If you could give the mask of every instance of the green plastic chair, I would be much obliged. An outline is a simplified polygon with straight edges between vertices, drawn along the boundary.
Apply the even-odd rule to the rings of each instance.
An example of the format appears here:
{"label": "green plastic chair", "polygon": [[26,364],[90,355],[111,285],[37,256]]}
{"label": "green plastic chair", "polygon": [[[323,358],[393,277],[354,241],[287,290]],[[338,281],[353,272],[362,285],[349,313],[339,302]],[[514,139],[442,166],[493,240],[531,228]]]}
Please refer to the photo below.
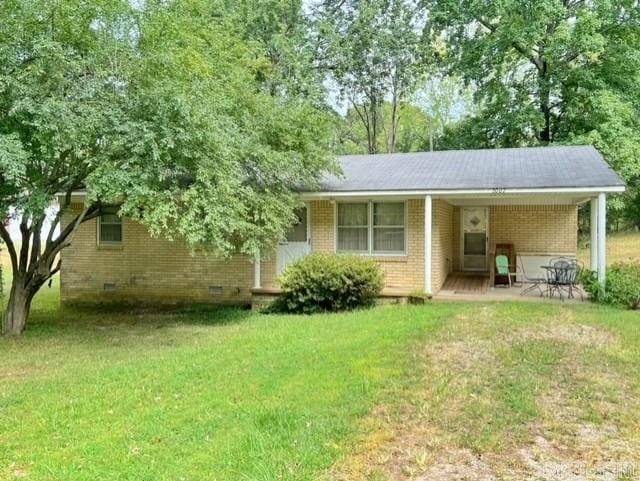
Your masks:
{"label": "green plastic chair", "polygon": [[496,270],[498,275],[502,276],[506,276],[508,279],[509,287],[513,286],[512,285],[511,280],[511,274],[509,271],[509,261],[507,256],[503,255],[499,255],[495,257],[496,266]]}

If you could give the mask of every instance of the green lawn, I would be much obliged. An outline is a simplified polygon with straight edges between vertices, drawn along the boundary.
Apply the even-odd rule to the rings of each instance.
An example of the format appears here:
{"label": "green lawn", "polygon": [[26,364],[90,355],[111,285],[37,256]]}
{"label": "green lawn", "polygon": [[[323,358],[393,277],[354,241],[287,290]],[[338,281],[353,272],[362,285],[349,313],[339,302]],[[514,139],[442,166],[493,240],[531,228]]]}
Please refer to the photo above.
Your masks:
{"label": "green lawn", "polygon": [[54,291],[43,291],[34,308],[32,322],[24,338],[0,339],[0,480],[23,476],[36,480],[224,480],[311,479],[345,453],[345,442],[358,433],[358,419],[367,414],[378,399],[403,377],[411,362],[411,347],[464,307],[443,304],[430,309],[386,308],[350,314],[307,317],[266,316],[238,310],[196,310],[168,313],[59,310]]}
{"label": "green lawn", "polygon": [[30,326],[24,337],[0,341],[0,479],[57,480],[358,480],[543,479],[547,463],[584,463],[595,470],[611,462],[631,462],[640,471],[640,313],[585,304],[575,305],[520,303],[436,303],[423,306],[390,306],[340,315],[294,316],[262,315],[240,310],[195,308],[179,311],[78,310],[59,308],[57,285],[38,294]]}

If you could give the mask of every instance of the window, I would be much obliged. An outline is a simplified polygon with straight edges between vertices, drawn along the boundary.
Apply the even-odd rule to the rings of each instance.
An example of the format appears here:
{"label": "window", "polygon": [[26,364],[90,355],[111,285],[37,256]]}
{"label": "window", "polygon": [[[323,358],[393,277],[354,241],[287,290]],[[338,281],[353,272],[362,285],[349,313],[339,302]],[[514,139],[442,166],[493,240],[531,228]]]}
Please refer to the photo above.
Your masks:
{"label": "window", "polygon": [[373,252],[390,252],[392,253],[404,252],[405,248],[404,203],[399,202],[393,203],[373,203]]}
{"label": "window", "polygon": [[122,219],[117,215],[118,209],[117,207],[105,207],[103,210],[99,218],[98,226],[99,244],[121,244],[123,240],[123,232]]}
{"label": "window", "polygon": [[368,203],[346,203],[344,204],[338,204],[337,240],[337,247],[338,251],[358,252],[368,252],[369,248]]}
{"label": "window", "polygon": [[340,203],[337,207],[337,251],[348,252],[357,252],[375,254],[401,254],[405,252],[405,202],[370,202],[368,203]]}

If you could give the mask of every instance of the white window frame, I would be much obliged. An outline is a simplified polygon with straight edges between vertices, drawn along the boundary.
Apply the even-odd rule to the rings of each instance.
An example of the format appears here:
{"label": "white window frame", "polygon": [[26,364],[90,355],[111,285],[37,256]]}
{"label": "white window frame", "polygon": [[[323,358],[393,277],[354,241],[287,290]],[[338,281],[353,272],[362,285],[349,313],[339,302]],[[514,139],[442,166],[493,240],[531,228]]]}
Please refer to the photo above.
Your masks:
{"label": "white window frame", "polygon": [[[407,255],[408,233],[408,204],[406,200],[389,200],[383,199],[379,200],[360,201],[356,200],[350,201],[347,200],[335,203],[334,212],[334,253],[348,253],[364,255],[376,257],[401,257]],[[373,226],[373,204],[377,203],[383,204],[386,203],[402,203],[404,216],[404,243],[402,251],[374,251],[373,246],[374,241],[373,236],[375,227],[386,228],[401,227],[399,226]],[[341,204],[367,204],[367,215],[368,223],[367,227],[368,243],[368,249],[360,251],[339,250],[338,245],[338,210]],[[364,226],[351,226],[354,227],[366,227]]]}
{"label": "white window frame", "polygon": [[[103,241],[101,238],[102,214],[96,217],[97,231],[97,245],[102,246],[121,246],[124,244],[125,236],[125,232],[124,219],[121,217],[119,217],[120,221],[121,231],[121,241]],[[117,225],[113,223],[109,223],[109,225]]]}

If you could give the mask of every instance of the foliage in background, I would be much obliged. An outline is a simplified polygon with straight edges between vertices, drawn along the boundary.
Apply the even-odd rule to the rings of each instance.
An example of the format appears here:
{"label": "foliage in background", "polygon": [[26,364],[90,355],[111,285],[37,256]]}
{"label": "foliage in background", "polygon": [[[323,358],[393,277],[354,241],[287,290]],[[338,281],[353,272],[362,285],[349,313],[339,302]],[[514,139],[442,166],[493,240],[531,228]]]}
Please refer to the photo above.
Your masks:
{"label": "foliage in background", "polygon": [[[632,187],[630,197],[610,199],[614,221],[617,212],[633,213],[640,174],[640,28],[640,10],[637,0],[559,2],[555,0],[484,2],[469,0],[422,0],[422,5],[429,14],[427,30],[433,39],[444,42],[446,49],[441,58],[443,68],[458,74],[475,87],[475,101],[481,109],[475,116],[445,132],[444,145],[455,148],[508,147],[554,143],[593,144]],[[640,224],[640,218],[635,217],[635,225]]]}
{"label": "foliage in background", "polygon": [[[421,109],[411,104],[405,103],[397,107],[399,116],[401,120],[397,127],[395,151],[400,152],[422,151],[428,149],[430,131],[429,118]],[[339,154],[368,154],[368,136],[365,128],[354,108],[348,110],[346,116],[337,124],[337,149]],[[390,114],[392,107],[387,101],[380,106],[380,127],[376,143],[377,152],[387,152],[387,134],[389,127]]]}
{"label": "foliage in background", "polygon": [[582,284],[591,297],[596,302],[625,307],[631,309],[640,309],[640,264],[615,264],[608,268],[606,281],[604,286],[597,281],[597,274],[592,271],[586,271],[583,276]]}
{"label": "foliage in background", "polygon": [[383,288],[383,276],[380,266],[372,260],[358,255],[339,255],[315,253],[305,257],[288,266],[280,281],[283,293],[273,305],[272,310],[276,311],[308,314],[320,312],[331,312],[348,310],[372,305]]}
{"label": "foliage in background", "polygon": [[[99,215],[104,204],[120,203],[121,213],[145,224],[153,234],[184,238],[187,242],[224,253],[254,253],[258,247],[280,238],[295,219],[293,212],[297,202],[290,188],[302,184],[313,185],[327,170],[335,170],[328,152],[331,121],[323,104],[322,86],[312,72],[299,2],[275,1],[212,2],[201,0],[168,2],[8,0],[0,3],[0,137],[0,219],[21,216],[21,247],[19,252],[4,225],[0,225],[0,236],[6,242],[13,270],[11,295],[3,324],[3,332],[15,334],[23,331],[34,294],[59,268],[58,253],[70,243],[77,226]],[[72,223],[54,236],[54,229],[70,207],[71,191],[87,188],[87,203]],[[66,194],[50,232],[42,232],[46,211],[59,191]]]}
{"label": "foliage in background", "polygon": [[3,248],[3,244],[1,240],[0,241],[0,298],[4,297],[4,267],[2,264],[3,255],[2,254]]}
{"label": "foliage in background", "polygon": [[429,141],[423,150],[443,150],[440,140],[446,130],[459,123],[466,116],[473,116],[477,109],[473,102],[473,89],[465,85],[460,77],[443,72],[434,71],[432,75],[419,87],[413,98],[413,103],[424,112],[428,120],[428,127]]}
{"label": "foliage in background", "polygon": [[[468,115],[474,111],[471,89],[465,87],[460,79],[452,76],[441,78],[435,74],[418,82],[415,91],[409,99],[398,105],[396,109],[398,121],[396,128],[394,152],[431,151],[441,149],[441,140],[445,131],[458,123],[464,115]],[[368,154],[368,134],[355,108],[349,108],[344,118],[339,121],[337,127],[337,154]],[[379,108],[379,125],[377,141],[377,152],[388,152],[388,134],[391,128],[393,105],[386,100]]]}
{"label": "foliage in background", "polygon": [[[336,84],[340,93],[340,100],[346,102],[353,115],[360,123],[366,135],[366,152],[373,154],[380,152],[380,139],[383,134],[385,152],[394,152],[397,148],[399,127],[402,122],[402,106],[410,99],[424,73],[429,51],[423,43],[421,31],[425,20],[414,0],[350,0],[342,2],[323,0],[313,7],[312,17],[319,55],[318,62],[323,71],[327,72],[328,78]],[[390,106],[387,112],[382,112],[386,101]]]}

